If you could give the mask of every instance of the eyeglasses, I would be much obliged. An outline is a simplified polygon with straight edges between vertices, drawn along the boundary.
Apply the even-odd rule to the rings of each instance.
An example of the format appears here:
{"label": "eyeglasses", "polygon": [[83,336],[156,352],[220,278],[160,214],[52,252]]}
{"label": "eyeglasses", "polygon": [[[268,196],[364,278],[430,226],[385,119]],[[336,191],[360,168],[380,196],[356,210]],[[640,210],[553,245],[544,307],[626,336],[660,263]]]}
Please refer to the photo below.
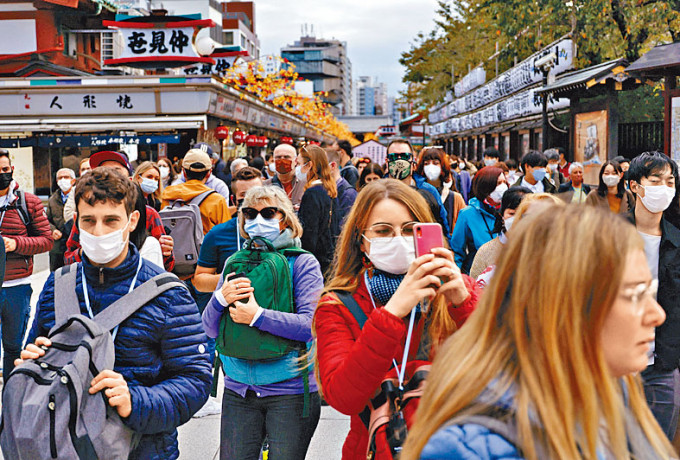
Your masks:
{"label": "eyeglasses", "polygon": [[644,308],[640,306],[640,301],[646,296],[655,300],[658,290],[658,279],[653,279],[649,284],[645,283],[641,283],[635,286],[623,290],[619,295],[622,298],[634,304],[635,311],[637,315],[642,315]]}
{"label": "eyeglasses", "polygon": [[[396,228],[390,224],[384,223],[376,224],[371,226],[364,231],[365,235],[367,233],[372,236],[364,236],[367,238],[373,237],[390,238],[397,236]],[[419,222],[408,222],[399,227],[401,237],[402,236],[413,236],[414,232],[414,226]]]}
{"label": "eyeglasses", "polygon": [[281,211],[276,207],[266,207],[260,210],[250,207],[244,207],[240,209],[246,218],[253,221],[260,213],[264,219],[270,219],[274,218],[277,213]]}
{"label": "eyeglasses", "polygon": [[388,162],[390,162],[400,160],[404,160],[411,161],[413,157],[411,153],[389,153],[388,155],[387,153],[387,158]]}

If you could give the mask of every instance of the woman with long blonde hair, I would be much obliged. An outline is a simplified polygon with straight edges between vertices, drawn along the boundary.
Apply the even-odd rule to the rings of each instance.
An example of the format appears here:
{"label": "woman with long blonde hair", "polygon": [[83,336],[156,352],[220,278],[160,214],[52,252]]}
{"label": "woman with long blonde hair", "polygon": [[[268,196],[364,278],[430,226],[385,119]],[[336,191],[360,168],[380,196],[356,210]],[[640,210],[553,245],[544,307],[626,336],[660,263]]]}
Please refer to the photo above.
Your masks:
{"label": "woman with long blonde hair", "polygon": [[[317,376],[325,398],[332,407],[352,417],[350,431],[343,447],[343,460],[365,459],[369,442],[368,431],[360,415],[380,389],[381,383],[390,373],[394,363],[402,370],[406,364],[406,375],[411,376],[417,362],[428,361],[442,341],[456,331],[473,309],[478,295],[474,281],[461,274],[454,261],[452,252],[445,248],[434,248],[431,253],[415,258],[413,237],[415,222],[435,222],[426,200],[416,190],[394,179],[384,179],[372,182],[363,188],[347,218],[339,239],[331,274],[316,311],[314,321],[317,358]],[[364,325],[360,326],[350,308],[352,302],[367,316]],[[384,453],[378,449],[374,458],[380,459]],[[406,353],[407,334],[411,339]]]}
{"label": "woman with long blonde hair", "polygon": [[[477,308],[464,327],[443,346],[433,364],[426,389],[400,459],[405,460],[423,459],[492,458],[492,452],[503,452],[504,458],[551,459],[667,459],[676,455],[647,407],[638,372],[645,369],[655,328],[663,323],[666,314],[655,300],[656,285],[647,266],[643,243],[634,227],[607,211],[575,206],[547,206],[513,226],[512,235],[498,261],[497,270]],[[560,258],[548,256],[559,252]]]}
{"label": "woman with long blonde hair", "polygon": [[302,237],[302,248],[310,252],[316,256],[320,263],[322,271],[325,276],[332,259],[337,235],[332,230],[339,228],[339,205],[337,201],[337,186],[331,175],[330,165],[324,149],[315,145],[308,145],[301,148],[297,160],[296,174],[299,181],[306,181],[305,191],[302,197],[298,214],[299,218],[304,230]]}
{"label": "woman with long blonde hair", "polygon": [[147,205],[159,211],[161,207],[161,196],[163,188],[163,184],[159,167],[156,163],[149,161],[145,161],[138,166],[135,171],[132,179],[139,184],[142,191],[142,193]]}

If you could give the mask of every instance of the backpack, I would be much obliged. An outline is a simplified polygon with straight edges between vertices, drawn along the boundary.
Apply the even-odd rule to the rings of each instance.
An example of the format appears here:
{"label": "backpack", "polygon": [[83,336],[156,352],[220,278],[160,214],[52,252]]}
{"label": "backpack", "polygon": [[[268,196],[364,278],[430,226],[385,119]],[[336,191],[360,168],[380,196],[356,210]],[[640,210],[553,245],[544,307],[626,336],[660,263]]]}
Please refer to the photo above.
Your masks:
{"label": "backpack", "polygon": [[[385,378],[365,409],[358,415],[368,430],[368,443],[366,456],[367,460],[378,459],[394,459],[398,458],[409,429],[413,424],[417,408],[431,367],[428,361],[411,361],[406,364],[402,388],[400,388],[398,375]],[[362,329],[368,318],[359,305],[349,293],[342,291],[334,291],[338,298],[351,313]],[[407,343],[404,349],[408,350],[411,343]]]}
{"label": "backpack", "polygon": [[191,276],[195,271],[204,237],[200,206],[207,197],[216,192],[210,189],[196,196],[188,202],[181,200],[174,200],[159,212],[164,227],[167,234],[173,237],[175,264],[173,271],[177,276]]}
{"label": "backpack", "polygon": [[[292,267],[295,257],[309,252],[295,247],[276,250],[270,242],[263,238],[257,237],[248,241],[245,248],[232,255],[224,265],[223,278],[230,273],[243,273],[249,279],[254,290],[255,299],[260,307],[271,310],[294,313],[295,309],[292,284]],[[276,336],[245,324],[238,324],[233,321],[228,312],[221,317],[219,333],[216,344],[217,351],[222,355],[247,360],[264,360],[282,357],[295,350],[306,349],[306,344]],[[256,240],[264,246],[256,248],[252,247]]]}
{"label": "backpack", "polygon": [[0,424],[0,444],[5,459],[30,460],[58,458],[99,459],[126,459],[138,439],[123,422],[102,391],[89,395],[90,382],[101,370],[114,368],[115,357],[114,342],[110,332],[142,306],[166,290],[184,285],[172,274],[162,273],[147,281],[103,310],[92,319],[80,313],[80,305],[75,291],[77,272],[77,263],[55,271],[55,325],[47,335],[53,344],[45,349],[45,356],[35,360],[28,360],[16,367],[5,381],[2,398],[2,420]]}
{"label": "backpack", "polygon": [[31,215],[28,209],[25,196],[25,192],[21,190],[17,190],[15,193],[18,199],[11,204],[7,205],[0,208],[0,213],[10,209],[16,209],[19,215],[22,222],[26,227],[30,226],[32,222]]}

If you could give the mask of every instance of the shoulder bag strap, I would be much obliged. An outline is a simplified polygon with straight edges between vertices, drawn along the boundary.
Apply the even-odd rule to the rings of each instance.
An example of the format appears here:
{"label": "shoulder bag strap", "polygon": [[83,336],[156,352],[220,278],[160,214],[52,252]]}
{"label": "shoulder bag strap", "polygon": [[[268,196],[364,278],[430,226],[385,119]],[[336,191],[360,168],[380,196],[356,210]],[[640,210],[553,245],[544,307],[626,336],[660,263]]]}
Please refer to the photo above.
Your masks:
{"label": "shoulder bag strap", "polygon": [[190,204],[194,204],[200,207],[200,206],[205,199],[210,195],[217,192],[214,190],[208,190],[198,195],[189,201]]}
{"label": "shoulder bag strap", "polygon": [[186,285],[179,280],[175,275],[168,273],[162,273],[152,278],[136,288],[131,292],[120,298],[108,307],[95,316],[94,320],[103,328],[110,331],[124,321],[141,307],[162,293],[172,288],[179,287],[186,289]]}
{"label": "shoulder bag strap", "polygon": [[353,297],[352,295],[347,292],[343,291],[333,291],[339,299],[350,312],[358,323],[361,329],[369,318],[367,316]]}
{"label": "shoulder bag strap", "polygon": [[73,262],[73,264],[64,266],[54,272],[54,297],[55,325],[63,324],[67,320],[69,316],[80,314],[80,304],[76,292],[76,280],[78,272],[77,268],[78,264]]}

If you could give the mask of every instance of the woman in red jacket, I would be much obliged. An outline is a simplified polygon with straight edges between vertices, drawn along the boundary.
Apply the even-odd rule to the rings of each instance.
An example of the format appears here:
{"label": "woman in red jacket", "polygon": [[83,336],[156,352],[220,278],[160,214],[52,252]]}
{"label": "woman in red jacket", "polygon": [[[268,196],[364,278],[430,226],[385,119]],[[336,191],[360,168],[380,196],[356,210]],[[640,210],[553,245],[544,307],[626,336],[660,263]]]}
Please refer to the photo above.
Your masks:
{"label": "woman in red jacket", "polygon": [[[407,362],[431,358],[438,345],[461,325],[474,308],[479,293],[473,280],[461,274],[454,262],[453,254],[448,249],[438,248],[416,259],[414,254],[413,225],[418,222],[435,222],[426,202],[416,190],[392,179],[373,181],[360,192],[344,226],[338,242],[332,274],[316,310],[314,324],[317,341],[318,378],[325,398],[333,408],[352,416],[350,431],[343,447],[343,459],[365,459],[368,442],[368,431],[359,416],[395,363],[400,365],[403,358],[409,318],[412,310],[430,299],[427,314],[418,314],[409,348]],[[342,291],[351,294],[368,318],[362,329],[350,312],[339,300],[333,291]]]}

